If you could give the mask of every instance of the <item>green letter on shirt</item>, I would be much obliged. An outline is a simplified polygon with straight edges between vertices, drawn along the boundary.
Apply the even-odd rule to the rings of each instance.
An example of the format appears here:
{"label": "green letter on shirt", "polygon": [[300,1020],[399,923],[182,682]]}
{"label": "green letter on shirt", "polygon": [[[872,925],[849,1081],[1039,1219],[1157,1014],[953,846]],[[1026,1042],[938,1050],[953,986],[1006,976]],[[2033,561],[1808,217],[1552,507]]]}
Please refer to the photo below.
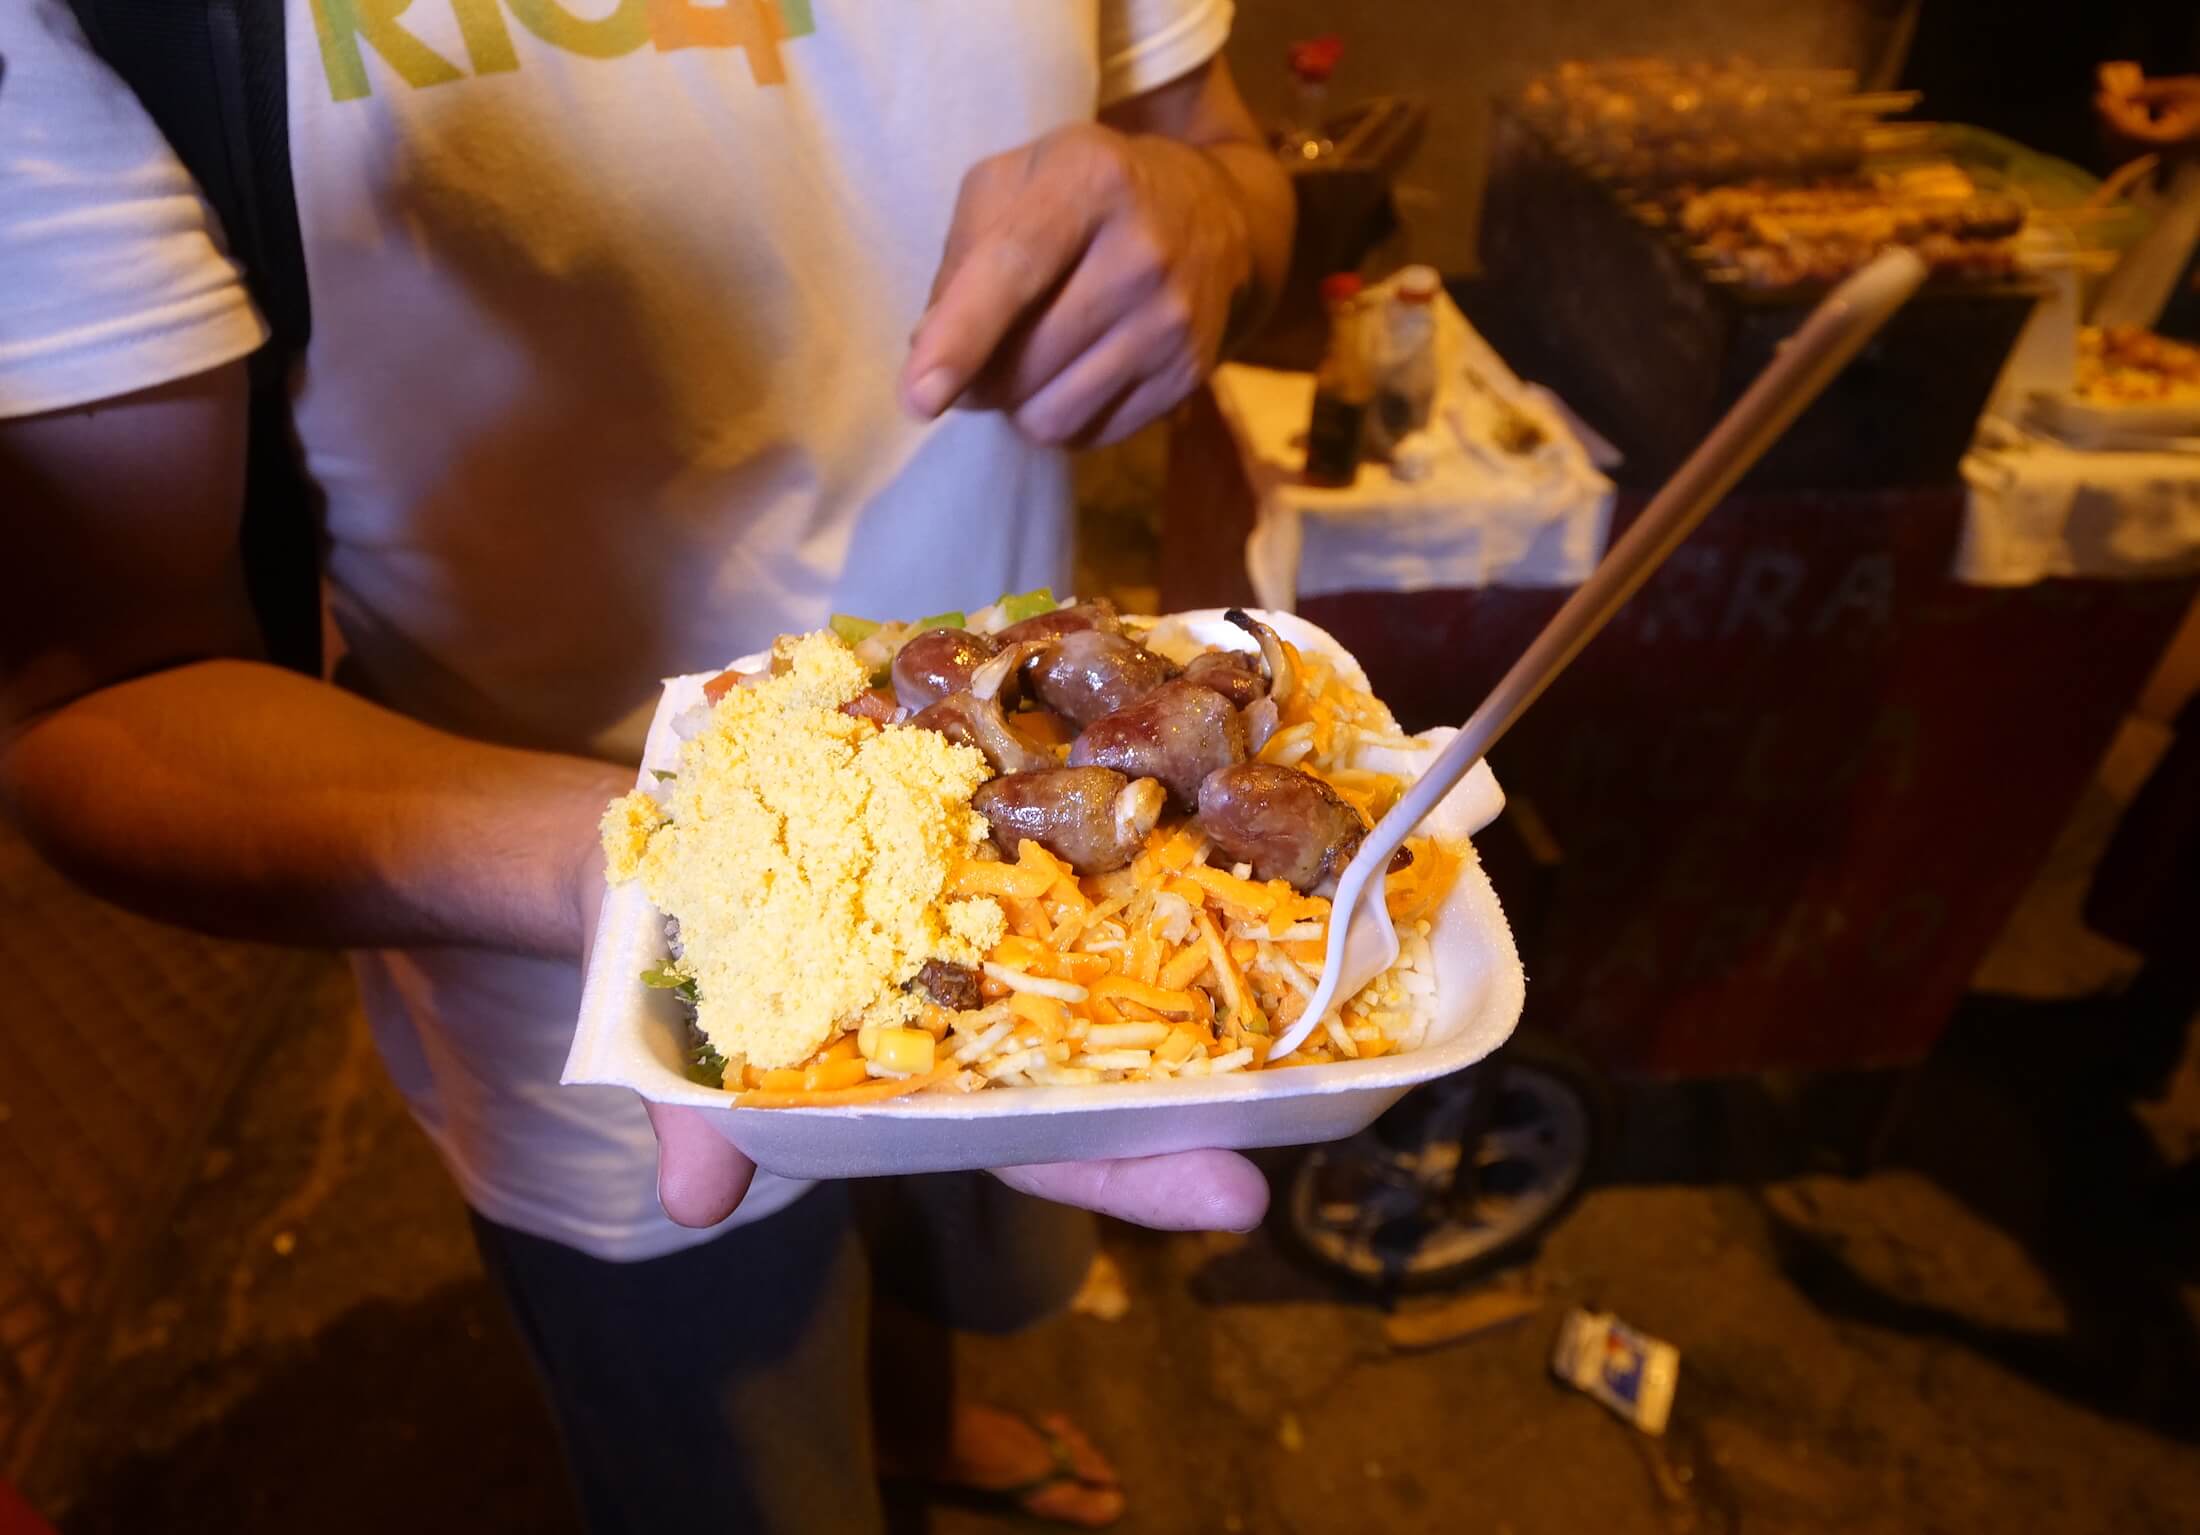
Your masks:
{"label": "green letter on shirt", "polygon": [[409,5],[411,0],[312,0],[317,37],[333,102],[369,96],[370,85],[359,46],[362,37],[408,85],[418,88],[465,78],[462,72],[398,25],[397,18]]}

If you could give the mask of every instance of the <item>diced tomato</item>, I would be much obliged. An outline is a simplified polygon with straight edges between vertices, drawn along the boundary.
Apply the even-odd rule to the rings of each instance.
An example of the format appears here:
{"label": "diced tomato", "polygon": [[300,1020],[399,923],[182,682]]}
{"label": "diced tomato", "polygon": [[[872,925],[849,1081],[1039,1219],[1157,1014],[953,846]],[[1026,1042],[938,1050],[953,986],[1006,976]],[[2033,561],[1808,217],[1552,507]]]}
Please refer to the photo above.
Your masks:
{"label": "diced tomato", "polygon": [[863,693],[842,706],[842,712],[858,718],[868,719],[883,726],[892,720],[899,708],[898,701],[892,693],[884,689],[874,688]]}

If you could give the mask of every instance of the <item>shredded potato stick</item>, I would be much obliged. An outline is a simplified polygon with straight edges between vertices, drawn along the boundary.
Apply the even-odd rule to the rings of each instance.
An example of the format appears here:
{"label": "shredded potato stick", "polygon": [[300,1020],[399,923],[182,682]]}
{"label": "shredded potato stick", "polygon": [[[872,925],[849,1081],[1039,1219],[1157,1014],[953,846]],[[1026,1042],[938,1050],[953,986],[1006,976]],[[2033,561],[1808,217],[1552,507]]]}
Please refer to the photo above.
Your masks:
{"label": "shredded potato stick", "polygon": [[1065,1002],[1081,1002],[1088,996],[1087,988],[1076,984],[1016,970],[988,961],[983,967],[983,973],[1009,987],[1012,992],[1033,992]]}
{"label": "shredded potato stick", "polygon": [[1219,933],[1205,911],[1199,911],[1195,917],[1233,1022],[1246,1012],[1256,1012],[1242,978]]}

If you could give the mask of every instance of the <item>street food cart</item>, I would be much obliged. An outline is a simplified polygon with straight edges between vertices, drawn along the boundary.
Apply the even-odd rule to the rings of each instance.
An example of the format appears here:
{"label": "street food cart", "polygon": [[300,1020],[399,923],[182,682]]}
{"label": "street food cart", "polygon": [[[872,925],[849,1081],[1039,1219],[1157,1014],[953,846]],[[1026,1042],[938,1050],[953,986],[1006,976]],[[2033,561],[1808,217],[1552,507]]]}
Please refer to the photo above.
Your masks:
{"label": "street food cart", "polygon": [[[1616,537],[1852,256],[1893,238],[1934,243],[1936,276],[1923,294],[1575,662],[1492,754],[1511,809],[1482,841],[1519,930],[1531,981],[1525,1026],[1612,1071],[1691,1075],[1907,1065],[1928,1051],[2071,813],[2124,715],[2200,589],[2200,521],[2179,520],[2200,483],[2200,455],[2157,457],[2136,482],[2042,444],[1974,448],[1975,428],[2046,285],[2024,250],[2041,222],[2099,244],[2111,218],[2039,216],[2085,196],[2085,177],[1969,130],[1864,125],[1810,103],[1772,131],[1721,131],[1755,212],[1704,211],[1704,160],[1585,146],[1558,104],[1528,94],[1501,109],[1484,217],[1485,274],[1451,291],[1491,348],[1621,451],[1607,530]],[[1569,562],[1325,558],[1302,536],[1285,591],[1353,651],[1409,729],[1462,720],[1564,599]],[[1275,597],[1278,508],[1348,539],[1349,519],[1290,485],[1244,403],[1259,392],[1226,375],[1177,416],[1166,483],[1161,600],[1167,610]],[[1447,1224],[1399,1258],[1398,1156],[1428,1158],[1425,1124],[1389,1151],[1317,1153],[1284,1197],[1295,1229],[1333,1264],[1360,1272],[1458,1272],[1474,1244]],[[2022,530],[2057,474],[2070,489],[2045,543]],[[1463,503],[1457,520],[1503,533],[1500,511]],[[1872,146],[1892,143],[1901,169],[1882,176]],[[1563,1113],[1545,1144],[1580,1142]],[[1553,514],[1550,551],[1567,547],[1566,518]],[[1395,500],[1373,468],[1367,501]],[[1826,195],[1798,202],[1778,177]]]}

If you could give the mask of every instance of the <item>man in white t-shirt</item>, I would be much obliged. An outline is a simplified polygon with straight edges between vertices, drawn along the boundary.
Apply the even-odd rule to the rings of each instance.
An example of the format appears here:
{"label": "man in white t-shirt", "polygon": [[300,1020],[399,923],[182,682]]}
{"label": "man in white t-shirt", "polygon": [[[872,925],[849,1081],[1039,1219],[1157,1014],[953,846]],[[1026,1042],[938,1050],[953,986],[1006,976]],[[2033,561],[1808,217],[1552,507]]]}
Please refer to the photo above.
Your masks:
{"label": "man in white t-shirt", "polygon": [[[185,174],[57,0],[15,0],[0,21],[0,489],[10,543],[0,599],[8,710],[0,792],[55,863],[114,900],[216,933],[351,947],[383,1059],[474,1210],[483,1250],[543,1368],[594,1527],[866,1529],[879,1520],[860,1412],[864,1292],[846,1187],[810,1191],[754,1171],[695,1116],[556,1082],[577,1000],[577,955],[601,881],[592,824],[627,779],[660,676],[710,666],[842,611],[888,616],[971,606],[1067,576],[1065,445],[1113,440],[1152,420],[1198,383],[1236,320],[1276,287],[1289,237],[1289,196],[1219,60],[1229,0],[411,0],[286,0],[288,135],[313,321],[291,400],[302,464],[325,501],[325,593],[343,653],[334,688],[259,663],[237,552],[247,355],[265,336]],[[1088,1241],[1059,1211],[980,1180],[942,1180],[878,1202],[882,1277],[936,1317],[1009,1327],[1060,1301]],[[1249,1227],[1266,1192],[1242,1158],[1206,1154],[1003,1173],[1017,1190],[1163,1227]],[[947,1468],[970,1482],[1032,1482],[1027,1509],[1089,1523],[1121,1508],[1102,1468],[1063,1425],[1048,1438],[966,1404],[940,1418]]]}

